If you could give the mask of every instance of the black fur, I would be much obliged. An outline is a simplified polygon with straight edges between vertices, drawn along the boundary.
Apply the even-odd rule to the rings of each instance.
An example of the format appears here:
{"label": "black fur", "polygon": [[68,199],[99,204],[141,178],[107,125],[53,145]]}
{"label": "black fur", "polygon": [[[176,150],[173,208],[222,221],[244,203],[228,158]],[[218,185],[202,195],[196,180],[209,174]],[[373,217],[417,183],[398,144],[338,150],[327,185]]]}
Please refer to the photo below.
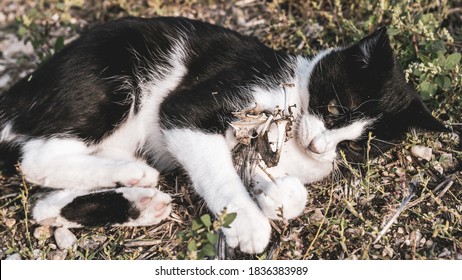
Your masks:
{"label": "black fur", "polygon": [[[438,131],[447,131],[428,111],[419,96],[405,81],[402,70],[392,51],[385,28],[382,28],[350,47],[340,50],[336,50],[325,56],[315,68],[310,80],[310,110],[323,117],[329,127],[341,127],[348,123],[360,118],[378,118],[371,129],[373,138],[371,142],[370,156],[374,157],[390,149],[394,143],[401,139],[410,128],[417,128]],[[369,135],[364,134],[362,139],[353,144],[347,142],[339,144],[339,148],[344,150],[349,161],[356,162],[361,162],[366,159],[366,147]],[[328,110],[329,101],[336,99],[338,103],[340,115],[332,115]],[[370,51],[370,58],[367,62],[361,47]]]}
{"label": "black fur", "polygon": [[130,219],[136,219],[140,216],[140,211],[133,203],[128,200],[120,193],[113,191],[101,192],[93,193],[77,197],[71,202],[61,209],[61,216],[65,218],[69,221],[77,223],[84,226],[97,226],[115,224],[121,224],[130,221]]}

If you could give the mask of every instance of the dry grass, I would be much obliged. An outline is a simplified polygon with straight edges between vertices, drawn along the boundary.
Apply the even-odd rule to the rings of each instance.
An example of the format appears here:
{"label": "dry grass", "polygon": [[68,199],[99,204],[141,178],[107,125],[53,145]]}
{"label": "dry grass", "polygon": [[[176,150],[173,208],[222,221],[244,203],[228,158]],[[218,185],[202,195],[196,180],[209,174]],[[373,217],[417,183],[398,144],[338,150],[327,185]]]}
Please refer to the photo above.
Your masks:
{"label": "dry grass", "polygon": [[[462,259],[462,147],[456,134],[418,134],[410,133],[405,141],[383,156],[359,167],[349,166],[324,181],[309,186],[309,202],[302,216],[287,223],[273,222],[273,239],[267,251],[258,257],[235,252],[234,259],[270,258],[285,259]],[[257,37],[273,47],[299,53],[312,54],[317,48],[351,42],[369,28],[364,22],[364,16],[372,11],[363,0],[355,7],[339,9],[333,1],[299,5],[289,1],[275,1],[268,3],[263,1],[241,0],[231,4],[218,1],[184,1],[181,5],[172,0],[172,5],[163,5],[161,1],[147,1],[148,5],[134,4],[130,1],[99,1],[77,9],[66,7],[59,13],[70,16],[70,23],[63,24],[64,19],[48,22],[47,44],[43,44],[43,50],[50,49],[57,37],[71,38],[81,30],[100,22],[130,14],[137,15],[180,15],[220,24]],[[3,169],[0,179],[0,218],[1,260],[17,252],[23,259],[172,259],[187,250],[185,242],[177,242],[176,234],[190,230],[192,220],[207,212],[205,205],[191,190],[187,178],[179,172],[165,175],[160,185],[162,190],[172,195],[174,202],[173,214],[164,222],[157,226],[132,228],[101,227],[72,230],[79,240],[70,250],[61,250],[57,247],[51,231],[36,224],[30,217],[30,204],[39,188],[25,183],[19,172],[10,174]],[[461,95],[460,88],[450,96],[438,98],[437,104],[430,104],[437,115],[448,114],[454,129],[460,135],[462,119],[462,105],[453,98]],[[0,61],[6,68],[0,74],[8,73],[12,84],[23,71],[30,71],[38,61],[36,55],[23,56],[19,54],[13,62]],[[409,149],[414,145],[433,147],[433,156],[429,162],[412,156]],[[0,32],[1,37],[17,32],[18,24],[8,19],[8,0],[0,3],[0,11],[7,15],[6,26]],[[412,193],[409,201],[379,241],[375,242],[380,232],[399,210],[403,200]],[[460,24],[460,17],[450,16],[446,24],[451,27]],[[27,1],[12,1],[27,11],[32,4]],[[409,186],[412,180],[419,180],[413,191]],[[460,39],[454,43],[454,52],[461,47]],[[12,17],[20,15],[22,9],[16,8]],[[46,11],[55,11],[57,6],[53,4]],[[46,20],[39,20],[39,26],[44,26]],[[452,165],[448,160],[448,154],[453,160]],[[359,11],[353,15],[353,8]]]}

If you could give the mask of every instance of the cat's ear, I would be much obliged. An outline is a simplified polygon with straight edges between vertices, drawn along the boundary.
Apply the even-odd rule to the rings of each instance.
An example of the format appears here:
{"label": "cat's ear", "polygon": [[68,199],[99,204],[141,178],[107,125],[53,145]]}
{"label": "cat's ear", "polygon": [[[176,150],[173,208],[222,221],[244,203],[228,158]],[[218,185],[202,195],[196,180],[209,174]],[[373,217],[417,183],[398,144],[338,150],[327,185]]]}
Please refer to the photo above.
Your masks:
{"label": "cat's ear", "polygon": [[443,125],[439,120],[434,117],[419,98],[415,98],[410,104],[408,108],[404,111],[406,112],[403,120],[408,120],[409,127],[431,131],[440,132],[450,132],[450,130]]}
{"label": "cat's ear", "polygon": [[378,70],[379,69],[382,71],[386,71],[390,69],[394,66],[395,61],[392,47],[391,47],[386,27],[381,27],[381,28],[364,38],[359,41],[354,47],[358,53],[356,56],[358,58],[357,62],[362,69],[369,69],[374,68]]}

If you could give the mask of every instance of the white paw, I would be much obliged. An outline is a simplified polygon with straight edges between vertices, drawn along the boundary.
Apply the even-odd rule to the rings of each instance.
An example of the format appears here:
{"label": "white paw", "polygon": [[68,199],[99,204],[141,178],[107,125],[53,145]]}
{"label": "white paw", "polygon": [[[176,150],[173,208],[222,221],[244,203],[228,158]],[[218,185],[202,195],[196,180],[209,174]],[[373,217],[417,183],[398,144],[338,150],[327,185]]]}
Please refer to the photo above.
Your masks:
{"label": "white paw", "polygon": [[256,198],[265,216],[271,219],[279,220],[283,219],[286,220],[294,218],[300,215],[303,211],[307,202],[307,190],[297,177],[287,176],[288,177],[278,178],[273,182],[255,187],[254,192],[256,192]]}
{"label": "white paw", "polygon": [[136,208],[140,212],[137,218],[122,224],[124,226],[147,226],[157,224],[169,216],[172,210],[171,201],[171,197],[167,194],[154,188],[131,187],[129,188],[120,188],[115,191],[123,193],[123,196],[135,204]]}
{"label": "white paw", "polygon": [[230,228],[223,228],[223,231],[226,237],[227,244],[233,248],[239,247],[242,252],[252,254],[261,253],[266,247],[268,245],[271,233],[271,227],[269,221],[252,201],[248,203],[253,203],[245,208],[241,207],[233,210],[233,206],[228,208],[228,213],[235,212],[237,213],[236,219],[231,223]]}
{"label": "white paw", "polygon": [[113,171],[113,179],[115,183],[119,183],[125,186],[140,187],[154,187],[157,185],[159,173],[158,171],[144,163],[138,162],[127,162],[129,163],[122,164],[115,167]]}

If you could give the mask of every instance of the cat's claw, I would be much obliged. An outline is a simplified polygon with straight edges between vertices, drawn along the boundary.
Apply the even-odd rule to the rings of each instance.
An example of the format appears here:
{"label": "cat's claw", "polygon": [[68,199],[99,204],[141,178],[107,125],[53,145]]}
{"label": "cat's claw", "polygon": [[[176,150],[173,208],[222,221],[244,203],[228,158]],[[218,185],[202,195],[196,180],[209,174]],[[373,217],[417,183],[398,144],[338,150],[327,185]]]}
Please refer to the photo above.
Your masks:
{"label": "cat's claw", "polygon": [[254,191],[256,194],[256,198],[265,216],[271,219],[280,220],[286,220],[294,218],[300,215],[306,206],[308,193],[306,189],[299,179],[288,175],[287,177],[277,178],[272,182],[265,185],[259,185],[255,187]]}
{"label": "cat's claw", "polygon": [[130,187],[154,187],[157,185],[159,173],[157,170],[149,166],[144,163],[138,162],[129,162],[129,163],[122,165],[116,167],[113,174],[114,178],[114,182],[119,183],[125,186]]}
{"label": "cat's claw", "polygon": [[271,233],[271,227],[269,221],[255,205],[249,205],[246,209],[242,208],[235,210],[230,206],[228,212],[236,212],[237,214],[236,219],[231,223],[230,228],[222,228],[226,238],[227,245],[233,248],[239,247],[242,252],[252,254],[261,253],[266,247],[268,245]]}

